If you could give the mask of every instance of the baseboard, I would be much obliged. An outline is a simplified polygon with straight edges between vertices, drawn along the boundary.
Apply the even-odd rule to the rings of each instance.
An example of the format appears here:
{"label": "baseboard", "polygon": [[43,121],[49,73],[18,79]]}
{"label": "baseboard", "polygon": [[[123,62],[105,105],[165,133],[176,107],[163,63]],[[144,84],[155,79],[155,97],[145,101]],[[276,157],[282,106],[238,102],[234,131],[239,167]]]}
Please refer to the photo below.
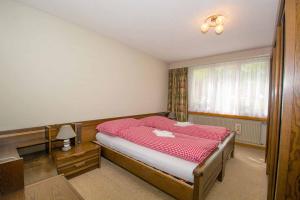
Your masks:
{"label": "baseboard", "polygon": [[235,144],[237,145],[249,147],[258,149],[263,150],[267,149],[266,148],[265,146],[253,144],[238,142],[236,140]]}

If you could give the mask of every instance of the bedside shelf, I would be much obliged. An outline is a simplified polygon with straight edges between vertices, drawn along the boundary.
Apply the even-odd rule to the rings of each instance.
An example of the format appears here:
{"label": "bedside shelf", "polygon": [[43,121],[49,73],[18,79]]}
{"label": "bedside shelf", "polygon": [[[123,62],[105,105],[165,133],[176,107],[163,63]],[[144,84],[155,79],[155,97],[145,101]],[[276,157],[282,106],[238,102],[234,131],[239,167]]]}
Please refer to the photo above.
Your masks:
{"label": "bedside shelf", "polygon": [[43,138],[39,138],[41,139],[33,139],[29,141],[19,143],[17,146],[17,148],[25,148],[27,147],[39,145],[48,143],[49,141],[50,140]]}

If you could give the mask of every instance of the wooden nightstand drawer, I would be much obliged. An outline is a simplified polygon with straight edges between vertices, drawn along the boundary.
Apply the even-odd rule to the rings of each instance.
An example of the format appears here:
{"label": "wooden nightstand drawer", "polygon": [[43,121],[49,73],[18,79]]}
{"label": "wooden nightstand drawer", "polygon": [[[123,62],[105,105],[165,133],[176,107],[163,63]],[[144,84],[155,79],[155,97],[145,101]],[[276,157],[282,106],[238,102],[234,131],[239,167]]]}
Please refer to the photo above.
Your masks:
{"label": "wooden nightstand drawer", "polygon": [[63,174],[67,177],[70,177],[95,168],[100,167],[100,146],[96,144],[89,142],[86,143],[78,144],[70,150],[65,152],[61,151],[58,151],[54,153],[54,157],[57,170],[58,174]]}
{"label": "wooden nightstand drawer", "polygon": [[99,152],[98,148],[97,150],[87,151],[86,151],[75,153],[72,155],[68,157],[64,158],[56,159],[55,161],[58,168],[63,167],[67,165],[70,165],[77,162],[91,158],[96,156],[99,157],[100,152]]}
{"label": "wooden nightstand drawer", "polygon": [[59,174],[64,174],[65,176],[69,176],[80,172],[86,170],[86,169],[95,168],[99,167],[99,156],[97,156],[78,162],[76,162],[72,164],[59,168],[57,170]]}

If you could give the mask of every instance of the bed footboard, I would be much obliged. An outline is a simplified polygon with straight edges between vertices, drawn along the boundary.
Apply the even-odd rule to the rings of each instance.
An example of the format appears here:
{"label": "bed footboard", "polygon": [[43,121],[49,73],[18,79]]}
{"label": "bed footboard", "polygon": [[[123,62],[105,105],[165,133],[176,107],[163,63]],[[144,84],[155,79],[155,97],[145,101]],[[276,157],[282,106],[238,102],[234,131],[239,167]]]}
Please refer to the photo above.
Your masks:
{"label": "bed footboard", "polygon": [[101,155],[130,172],[139,177],[143,179],[149,183],[157,187],[163,191],[171,195],[177,199],[184,200],[192,200],[193,192],[193,185],[191,185],[179,180],[172,176],[162,172],[141,162],[136,160],[116,151],[105,146],[101,145]]}
{"label": "bed footboard", "polygon": [[[194,184],[192,185],[186,183],[172,176],[160,171],[141,162],[127,156],[119,152],[109,148],[101,144],[101,155],[139,177],[145,180],[149,183],[157,187],[163,191],[171,195],[177,199],[186,200],[204,200],[210,190],[213,186],[217,180],[221,181],[223,177],[224,171],[223,157],[225,148],[220,148],[215,152],[207,159],[203,165],[199,165],[195,168],[193,172],[194,176]],[[233,150],[234,144],[229,148]],[[224,145],[229,147],[229,144]]]}
{"label": "bed footboard", "polygon": [[227,145],[224,146],[224,156],[223,156],[225,160],[225,161],[229,160],[229,159],[234,157],[234,153],[235,139],[235,133],[232,133],[231,137],[230,135],[230,140],[229,140]]}
{"label": "bed footboard", "polygon": [[226,144],[224,144],[222,156],[223,157],[222,160],[223,164],[222,162],[222,174],[219,178],[220,181],[222,181],[225,175],[225,172],[226,164],[229,159],[234,157],[235,143],[235,134],[234,131],[227,142],[226,140]]}
{"label": "bed footboard", "polygon": [[219,149],[219,150],[214,153],[205,163],[205,165],[199,166],[195,168],[193,172],[194,176],[193,200],[204,200],[210,190],[218,178],[219,179],[221,175],[222,177],[223,161],[223,155],[222,150]]}

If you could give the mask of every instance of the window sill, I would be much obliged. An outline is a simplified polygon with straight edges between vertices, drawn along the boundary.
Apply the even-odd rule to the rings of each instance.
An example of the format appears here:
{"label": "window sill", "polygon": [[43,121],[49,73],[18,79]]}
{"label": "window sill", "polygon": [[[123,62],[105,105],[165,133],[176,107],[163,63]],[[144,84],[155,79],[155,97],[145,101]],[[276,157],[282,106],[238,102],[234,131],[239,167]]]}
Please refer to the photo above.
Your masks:
{"label": "window sill", "polygon": [[233,115],[225,114],[212,113],[200,112],[193,112],[189,111],[188,114],[195,115],[203,115],[208,116],[219,117],[235,119],[249,120],[256,121],[267,122],[267,118],[256,117],[246,116]]}

